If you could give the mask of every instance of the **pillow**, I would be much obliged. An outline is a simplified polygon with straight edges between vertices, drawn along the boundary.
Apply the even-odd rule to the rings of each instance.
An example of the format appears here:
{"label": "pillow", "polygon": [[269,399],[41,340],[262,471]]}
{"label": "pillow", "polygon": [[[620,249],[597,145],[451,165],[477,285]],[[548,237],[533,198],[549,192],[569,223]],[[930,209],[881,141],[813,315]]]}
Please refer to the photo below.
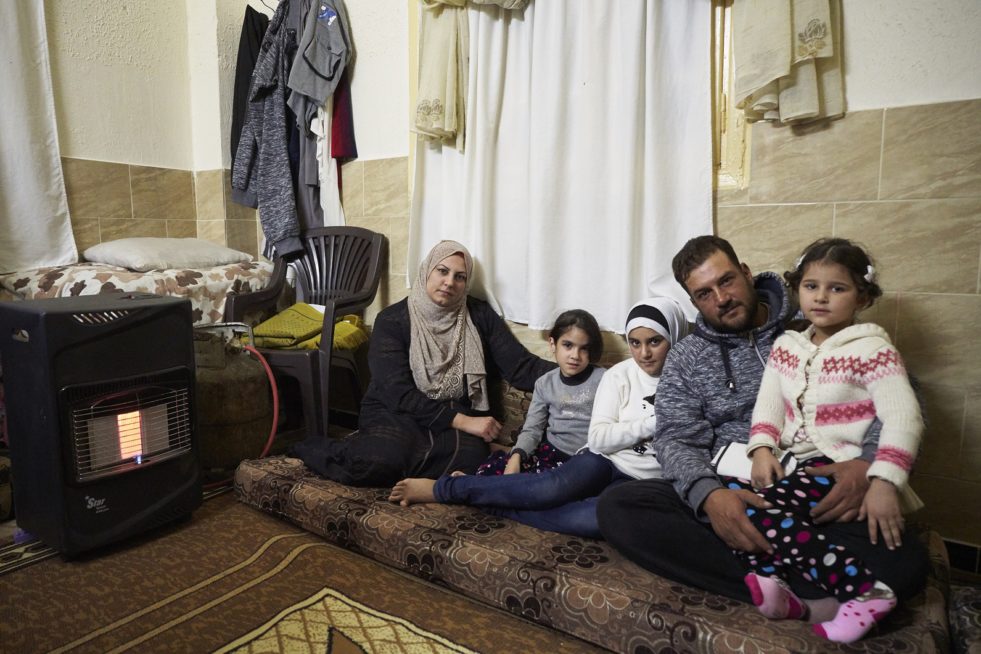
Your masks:
{"label": "pillow", "polygon": [[187,268],[198,269],[252,260],[253,256],[205,240],[194,238],[162,238],[145,237],[141,238],[128,238],[105,242],[88,248],[83,253],[84,258],[88,261],[118,266],[141,272],[157,269],[176,269]]}

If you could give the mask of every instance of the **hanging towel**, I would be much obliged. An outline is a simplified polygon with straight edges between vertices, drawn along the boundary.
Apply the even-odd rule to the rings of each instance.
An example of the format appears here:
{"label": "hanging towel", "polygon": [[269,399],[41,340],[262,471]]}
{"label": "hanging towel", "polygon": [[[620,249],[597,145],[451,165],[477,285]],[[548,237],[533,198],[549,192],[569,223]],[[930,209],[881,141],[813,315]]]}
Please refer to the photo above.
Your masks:
{"label": "hanging towel", "polygon": [[429,139],[440,140],[454,145],[460,152],[464,149],[465,115],[469,60],[469,29],[464,0],[421,0],[423,8],[419,33],[419,83],[416,108],[416,117],[413,131]]}
{"label": "hanging towel", "polygon": [[787,123],[839,117],[845,113],[841,53],[841,19],[840,0],[790,0],[786,2],[773,2],[769,0],[735,0],[733,7],[733,50],[735,69],[733,93],[736,107],[745,111],[747,120],[773,120]]}

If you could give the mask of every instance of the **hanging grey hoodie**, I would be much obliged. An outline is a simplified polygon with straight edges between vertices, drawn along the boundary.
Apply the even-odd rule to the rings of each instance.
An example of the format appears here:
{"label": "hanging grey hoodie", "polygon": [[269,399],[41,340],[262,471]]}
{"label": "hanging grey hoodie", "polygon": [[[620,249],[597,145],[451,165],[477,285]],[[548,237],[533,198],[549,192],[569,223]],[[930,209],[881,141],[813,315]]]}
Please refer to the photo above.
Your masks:
{"label": "hanging grey hoodie", "polygon": [[[753,279],[760,300],[769,307],[769,318],[765,324],[746,333],[736,334],[717,332],[698,315],[694,332],[674,346],[668,354],[655,401],[656,426],[654,447],[666,479],[672,482],[679,495],[697,513],[708,494],[723,486],[709,463],[715,453],[729,442],[747,442],[753,409],[765,366],[773,343],[796,313],[782,279],[774,273],[764,271]],[[881,424],[875,420],[863,444],[863,459],[873,460]]]}

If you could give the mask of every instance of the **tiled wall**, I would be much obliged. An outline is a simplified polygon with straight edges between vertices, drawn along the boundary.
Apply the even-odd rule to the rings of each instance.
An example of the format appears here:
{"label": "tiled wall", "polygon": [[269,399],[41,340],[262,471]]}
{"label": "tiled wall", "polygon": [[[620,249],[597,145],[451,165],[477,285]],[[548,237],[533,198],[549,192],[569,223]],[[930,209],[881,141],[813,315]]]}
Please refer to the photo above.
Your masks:
{"label": "tiled wall", "polygon": [[927,505],[924,516],[946,538],[981,545],[981,339],[977,334],[981,314],[981,100],[849,113],[841,120],[802,131],[760,123],[753,126],[750,183],[746,190],[718,192],[716,204],[716,233],[728,239],[753,271],[788,269],[806,244],[820,236],[835,235],[858,240],[868,246],[876,260],[885,297],[863,317],[885,327],[924,388],[929,424],[912,484]]}
{"label": "tiled wall", "polygon": [[388,240],[388,260],[375,301],[366,313],[366,320],[370,324],[381,309],[406,297],[406,262],[408,243],[409,213],[408,157],[349,162],[343,165],[341,171],[342,201],[347,225],[362,227],[384,234]]}
{"label": "tiled wall", "polygon": [[97,243],[128,237],[197,237],[257,255],[256,211],[231,202],[229,195],[228,172],[219,170],[197,172],[67,158],[63,158],[62,163],[74,235],[80,252]]}

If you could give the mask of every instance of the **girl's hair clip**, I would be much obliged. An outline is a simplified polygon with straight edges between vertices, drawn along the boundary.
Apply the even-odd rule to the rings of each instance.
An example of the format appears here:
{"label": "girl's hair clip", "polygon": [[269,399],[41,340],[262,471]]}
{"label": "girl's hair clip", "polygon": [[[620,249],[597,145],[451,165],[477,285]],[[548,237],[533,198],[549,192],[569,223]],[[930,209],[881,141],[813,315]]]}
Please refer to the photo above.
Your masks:
{"label": "girl's hair clip", "polygon": [[864,276],[865,281],[869,283],[875,283],[876,279],[876,270],[872,265],[868,265],[866,273]]}
{"label": "girl's hair clip", "polygon": [[795,271],[799,271],[804,259],[806,255],[807,254],[802,254],[798,259],[795,264]]}

